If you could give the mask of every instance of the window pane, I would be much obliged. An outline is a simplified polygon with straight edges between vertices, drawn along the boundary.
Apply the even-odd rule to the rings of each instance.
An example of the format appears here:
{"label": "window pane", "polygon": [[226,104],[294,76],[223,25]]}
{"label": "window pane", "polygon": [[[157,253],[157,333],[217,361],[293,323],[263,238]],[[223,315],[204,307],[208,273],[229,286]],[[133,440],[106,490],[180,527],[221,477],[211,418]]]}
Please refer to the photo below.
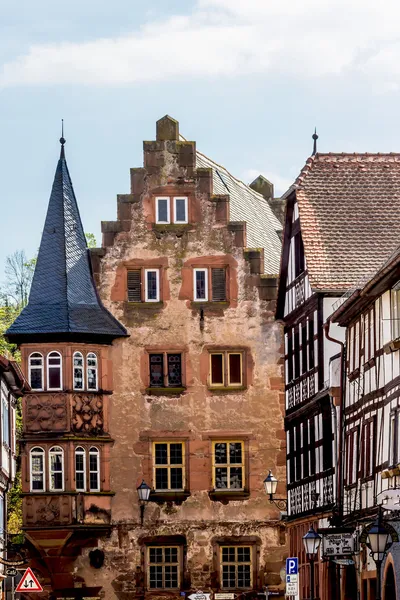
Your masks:
{"label": "window pane", "polygon": [[163,561],[163,555],[162,548],[155,547],[149,549],[150,563],[162,563]]}
{"label": "window pane", "polygon": [[41,389],[43,388],[42,379],[42,369],[40,368],[32,368],[30,371],[30,384],[33,390],[34,389]]}
{"label": "window pane", "polygon": [[170,446],[170,464],[179,465],[183,464],[182,463],[183,454],[182,449],[182,443],[171,443]]}
{"label": "window pane", "polygon": [[91,472],[89,475],[89,479],[90,489],[93,490],[98,490],[99,488],[99,480],[98,473],[96,472]]}
{"label": "window pane", "polygon": [[128,302],[141,302],[141,271],[139,270],[127,271],[127,280]]}
{"label": "window pane", "polygon": [[150,566],[150,588],[154,589],[155,588],[161,588],[163,587],[162,580],[162,567],[160,566]]}
{"label": "window pane", "polygon": [[234,565],[223,565],[222,574],[223,575],[222,580],[223,578],[222,584],[224,588],[236,588],[235,567]]}
{"label": "window pane", "polygon": [[164,465],[168,464],[168,448],[167,444],[156,444],[155,447],[155,463],[158,465]]}
{"label": "window pane", "polygon": [[84,474],[83,472],[76,472],[76,489],[79,490],[84,490],[85,487]]}
{"label": "window pane", "polygon": [[166,563],[177,563],[178,561],[178,548],[174,547],[170,548],[165,548],[164,551],[165,557],[164,559]]}
{"label": "window pane", "polygon": [[172,387],[175,386],[182,386],[181,367],[181,354],[167,354],[168,370],[168,385]]}
{"label": "window pane", "polygon": [[238,562],[250,562],[250,548],[248,547],[238,547],[237,550],[237,554],[238,554],[237,558]]}
{"label": "window pane", "polygon": [[168,469],[166,468],[156,468],[156,489],[160,490],[167,489],[168,489]]}
{"label": "window pane", "polygon": [[215,455],[215,463],[218,464],[227,464],[228,460],[227,459],[227,443],[216,443],[214,447]]}
{"label": "window pane", "polygon": [[212,274],[212,301],[226,301],[226,272],[225,268],[214,268],[211,270]]}
{"label": "window pane", "polygon": [[33,455],[32,458],[32,471],[35,472],[42,472],[43,470],[43,456],[35,455]]}
{"label": "window pane", "polygon": [[228,354],[229,362],[229,385],[238,384],[240,385],[242,383],[241,368],[241,354]]}
{"label": "window pane", "polygon": [[77,452],[75,456],[76,470],[82,470],[83,472],[84,466],[84,455]]}
{"label": "window pane", "polygon": [[88,367],[87,373],[88,381],[88,389],[91,390],[96,390],[97,388],[97,369]]}
{"label": "window pane", "polygon": [[238,587],[241,588],[250,587],[251,578],[250,577],[250,565],[238,565]]}
{"label": "window pane", "polygon": [[52,473],[51,477],[52,487],[53,490],[62,490],[63,485],[62,484],[62,473],[56,472],[57,473]]}
{"label": "window pane", "polygon": [[150,386],[155,387],[163,387],[163,354],[149,354],[150,368]]}
{"label": "window pane", "polygon": [[176,198],[175,201],[175,221],[178,222],[185,222],[187,221],[186,210],[186,199],[184,198]]}
{"label": "window pane", "polygon": [[89,467],[91,471],[97,471],[98,469],[98,454],[90,453],[89,458],[89,463],[90,467]]}
{"label": "window pane", "polygon": [[44,489],[43,482],[43,475],[33,475],[32,478],[32,490],[36,490],[40,491]]}
{"label": "window pane", "polygon": [[165,566],[165,588],[169,589],[178,587],[178,567],[176,566]]}
{"label": "window pane", "polygon": [[235,547],[224,547],[222,550],[222,561],[225,562],[235,562]]}
{"label": "window pane", "polygon": [[61,472],[62,470],[62,456],[59,454],[51,454],[50,463],[51,461],[51,470],[55,472]]}
{"label": "window pane", "polygon": [[232,464],[241,464],[242,462],[242,444],[239,442],[232,442],[229,444],[230,462]]}
{"label": "window pane", "polygon": [[157,281],[158,279],[156,271],[146,271],[146,300],[158,300],[158,290]]}
{"label": "window pane", "polygon": [[61,378],[60,367],[49,367],[48,371],[49,375],[48,387],[52,389],[56,389],[60,388],[61,380]]}
{"label": "window pane", "polygon": [[242,476],[242,468],[240,467],[231,467],[230,472],[230,488],[233,489],[240,489],[243,487]]}
{"label": "window pane", "polygon": [[183,487],[182,468],[171,468],[171,489],[183,489]]}
{"label": "window pane", "polygon": [[204,271],[197,270],[195,273],[195,299],[198,300],[206,300],[207,296],[206,283],[206,272]]}
{"label": "window pane", "polygon": [[227,478],[228,470],[226,467],[222,468],[219,467],[215,469],[215,485],[217,489],[227,489]]}
{"label": "window pane", "polygon": [[168,215],[168,207],[169,199],[159,199],[157,200],[158,210],[158,222],[162,222],[167,223],[169,222]]}
{"label": "window pane", "polygon": [[74,370],[74,389],[79,390],[83,389],[83,370],[84,369],[75,367]]}
{"label": "window pane", "polygon": [[223,385],[224,382],[223,377],[223,354],[211,354],[211,383],[215,385],[215,384],[219,384]]}

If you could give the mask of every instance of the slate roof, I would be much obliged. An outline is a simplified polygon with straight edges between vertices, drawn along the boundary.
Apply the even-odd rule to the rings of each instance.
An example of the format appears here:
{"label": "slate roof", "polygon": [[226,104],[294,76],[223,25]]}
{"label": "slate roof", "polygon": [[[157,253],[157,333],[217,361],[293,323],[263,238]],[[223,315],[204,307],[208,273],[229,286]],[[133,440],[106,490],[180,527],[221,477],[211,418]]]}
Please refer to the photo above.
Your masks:
{"label": "slate roof", "polygon": [[299,206],[300,223],[311,287],[316,291],[342,292],[373,275],[399,243],[400,235],[400,154],[317,154],[308,160],[293,187]]}
{"label": "slate roof", "polygon": [[223,167],[219,165],[198,151],[196,157],[196,166],[202,168],[211,168],[213,173],[213,192],[217,195],[230,195],[230,221],[246,221],[247,246],[251,248],[264,248],[265,268],[265,274],[277,275],[279,271],[281,250],[282,244],[277,232],[282,230],[282,225],[276,217],[264,197],[234,177]]}
{"label": "slate roof", "polygon": [[52,334],[66,334],[70,337],[76,335],[83,336],[89,341],[100,338],[114,338],[127,335],[125,328],[104,308],[98,295],[92,274],[87,245],[74,192],[62,146],[61,155],[57,166],[32,284],[28,304],[6,332],[7,337],[12,341],[22,342],[25,336],[31,337]]}

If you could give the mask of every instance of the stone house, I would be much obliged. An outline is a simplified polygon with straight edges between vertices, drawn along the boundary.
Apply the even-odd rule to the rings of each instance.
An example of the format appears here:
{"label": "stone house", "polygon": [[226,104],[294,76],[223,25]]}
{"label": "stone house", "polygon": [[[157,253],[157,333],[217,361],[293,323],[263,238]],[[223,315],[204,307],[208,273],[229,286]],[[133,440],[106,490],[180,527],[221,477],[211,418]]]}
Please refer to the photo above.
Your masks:
{"label": "stone house", "polygon": [[[285,532],[279,511],[265,498],[262,481],[270,468],[285,482],[286,453],[283,426],[284,404],[280,326],[274,322],[277,273],[279,269],[281,224],[273,212],[280,213],[270,183],[258,177],[253,187],[265,190],[263,195],[233,177],[228,171],[196,151],[196,144],[180,137],[178,123],[167,116],[157,122],[156,141],[144,142],[144,167],[131,169],[131,193],[117,196],[117,221],[102,223],[103,247],[91,251],[92,273],[89,268],[80,219],[63,152],[60,159],[61,179],[53,188],[56,224],[48,215],[42,240],[50,252],[40,250],[30,303],[9,331],[9,337],[21,345],[24,369],[40,385],[24,404],[24,520],[35,568],[46,584],[50,598],[102,596],[108,599],[173,598],[196,591],[253,597],[268,587],[279,597],[285,594],[279,573],[286,557]],[[58,272],[64,281],[56,299],[46,297],[40,274],[47,273],[47,281]],[[140,503],[137,490],[143,480],[150,490],[148,502]],[[45,402],[47,418],[39,414]]]}

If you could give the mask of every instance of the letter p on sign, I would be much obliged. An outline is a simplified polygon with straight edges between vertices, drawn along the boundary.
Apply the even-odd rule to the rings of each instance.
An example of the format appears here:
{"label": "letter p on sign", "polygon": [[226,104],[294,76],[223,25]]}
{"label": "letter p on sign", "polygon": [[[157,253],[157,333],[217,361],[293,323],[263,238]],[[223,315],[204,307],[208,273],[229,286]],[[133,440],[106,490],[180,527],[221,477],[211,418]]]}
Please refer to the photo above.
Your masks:
{"label": "letter p on sign", "polygon": [[297,575],[298,573],[298,559],[297,557],[293,557],[291,558],[287,558],[286,561],[286,574],[289,575]]}

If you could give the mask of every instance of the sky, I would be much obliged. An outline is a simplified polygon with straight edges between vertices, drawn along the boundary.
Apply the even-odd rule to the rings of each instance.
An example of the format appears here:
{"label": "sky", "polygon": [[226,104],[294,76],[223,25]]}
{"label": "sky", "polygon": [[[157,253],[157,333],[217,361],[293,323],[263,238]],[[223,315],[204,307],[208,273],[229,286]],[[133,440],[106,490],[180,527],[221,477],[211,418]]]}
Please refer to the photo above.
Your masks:
{"label": "sky", "polygon": [[100,221],[116,219],[116,194],[129,192],[129,168],[142,165],[142,141],[155,139],[155,122],[167,113],[178,121],[184,138],[197,141],[197,148],[248,184],[260,173],[275,183],[275,196],[284,192],[293,182],[312,150],[312,133],[317,126],[319,152],[400,152],[399,96],[400,92],[400,3],[396,0],[301,0],[151,0],[69,0],[68,4],[47,0],[0,1],[0,282],[6,255],[23,248],[28,257],[36,255],[58,156],[61,119],[65,122],[66,155],[86,232],[93,232],[101,245]]}

